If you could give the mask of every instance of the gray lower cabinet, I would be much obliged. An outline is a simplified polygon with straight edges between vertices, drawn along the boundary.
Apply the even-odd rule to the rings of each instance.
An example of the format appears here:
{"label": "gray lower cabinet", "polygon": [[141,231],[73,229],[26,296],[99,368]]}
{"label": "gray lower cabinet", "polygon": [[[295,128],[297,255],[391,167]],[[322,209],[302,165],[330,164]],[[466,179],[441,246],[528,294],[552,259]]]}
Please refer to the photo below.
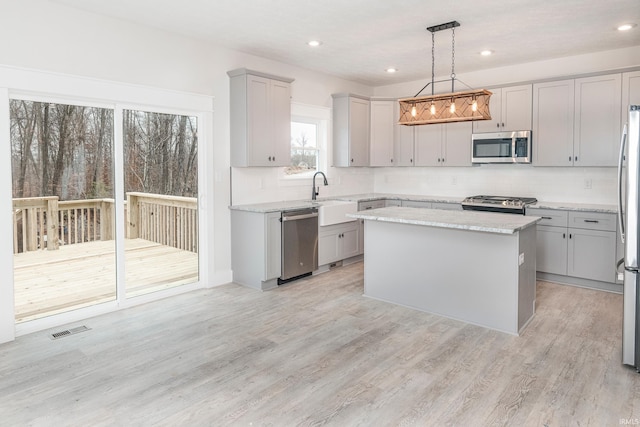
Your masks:
{"label": "gray lower cabinet", "polygon": [[537,227],[537,239],[536,262],[537,271],[560,275],[567,275],[567,227],[558,227],[539,225]]}
{"label": "gray lower cabinet", "polygon": [[376,200],[362,201],[358,203],[358,209],[359,211],[363,210],[367,210],[381,208],[386,206],[386,199],[378,199]]}
{"label": "gray lower cabinet", "polygon": [[318,265],[320,266],[352,257],[356,256],[360,254],[360,220],[345,223],[319,227],[318,242]]}
{"label": "gray lower cabinet", "polygon": [[611,282],[615,281],[615,276],[616,236],[614,232],[584,229],[568,228],[569,237],[567,274],[570,276],[606,282]]}
{"label": "gray lower cabinet", "polygon": [[537,272],[610,283],[615,283],[615,268],[617,245],[615,214],[593,212],[549,210],[545,209],[529,209],[526,215],[539,216],[543,219],[537,226],[536,268]]}
{"label": "gray lower cabinet", "polygon": [[234,282],[257,289],[266,290],[277,286],[277,278],[281,276],[281,212],[264,213],[245,211],[231,210],[231,257]]}

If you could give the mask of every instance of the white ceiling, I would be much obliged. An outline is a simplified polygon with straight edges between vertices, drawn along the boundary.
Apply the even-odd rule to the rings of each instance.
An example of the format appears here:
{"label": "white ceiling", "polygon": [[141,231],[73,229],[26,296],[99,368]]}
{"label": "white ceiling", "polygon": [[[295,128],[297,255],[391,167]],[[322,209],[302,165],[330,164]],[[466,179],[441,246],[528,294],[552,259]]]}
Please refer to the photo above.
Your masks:
{"label": "white ceiling", "polygon": [[[375,86],[431,78],[431,36],[426,27],[456,20],[462,24],[455,32],[456,73],[640,45],[640,4],[640,0],[397,0],[108,0],[51,0],[57,3],[209,41],[217,45]],[[449,76],[451,64],[451,30],[436,33],[436,76]],[[616,27],[628,21],[639,25],[631,31],[619,32]],[[322,40],[323,44],[313,50],[305,43],[312,39]],[[485,49],[496,51],[491,57],[480,57],[479,52]],[[385,72],[388,67],[396,67],[399,71],[393,75]]]}

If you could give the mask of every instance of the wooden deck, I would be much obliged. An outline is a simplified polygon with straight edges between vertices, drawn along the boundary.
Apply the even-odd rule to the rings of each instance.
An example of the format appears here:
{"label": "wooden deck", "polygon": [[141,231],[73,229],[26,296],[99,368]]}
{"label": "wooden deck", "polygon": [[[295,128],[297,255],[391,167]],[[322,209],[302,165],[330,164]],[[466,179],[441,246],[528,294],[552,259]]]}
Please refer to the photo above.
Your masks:
{"label": "wooden deck", "polygon": [[[15,314],[17,322],[23,322],[116,299],[115,262],[115,242],[111,240],[61,246],[58,250],[42,250],[14,254]],[[130,297],[193,282],[198,279],[198,254],[142,239],[125,239],[126,295]]]}

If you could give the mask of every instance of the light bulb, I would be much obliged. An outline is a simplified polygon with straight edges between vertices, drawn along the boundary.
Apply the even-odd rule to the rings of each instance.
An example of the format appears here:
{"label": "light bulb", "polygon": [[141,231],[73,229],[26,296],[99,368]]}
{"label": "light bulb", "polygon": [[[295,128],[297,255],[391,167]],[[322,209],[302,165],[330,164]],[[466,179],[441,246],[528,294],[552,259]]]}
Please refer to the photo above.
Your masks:
{"label": "light bulb", "polygon": [[455,102],[452,100],[450,107],[450,113],[453,114],[455,113],[456,109]]}
{"label": "light bulb", "polygon": [[433,115],[435,115],[436,111],[436,108],[434,104],[432,102],[430,108],[430,113]]}
{"label": "light bulb", "polygon": [[478,107],[477,104],[477,100],[473,100],[472,107],[472,111],[475,112],[476,112]]}
{"label": "light bulb", "polygon": [[416,105],[412,106],[411,113],[412,117],[416,117],[417,115],[417,110],[415,106]]}

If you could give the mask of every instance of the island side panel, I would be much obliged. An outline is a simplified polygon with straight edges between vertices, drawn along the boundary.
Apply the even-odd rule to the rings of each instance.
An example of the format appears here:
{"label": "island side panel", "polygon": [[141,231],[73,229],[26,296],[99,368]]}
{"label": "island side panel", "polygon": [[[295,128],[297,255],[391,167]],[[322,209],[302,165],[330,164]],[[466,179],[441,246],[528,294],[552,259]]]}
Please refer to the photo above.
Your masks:
{"label": "island side panel", "polygon": [[537,228],[535,224],[523,230],[519,231],[519,254],[524,254],[524,263],[519,266],[519,281],[518,304],[518,330],[521,332],[534,316],[535,310],[536,288],[536,244]]}
{"label": "island side panel", "polygon": [[517,335],[518,331],[518,234],[501,234],[368,220],[365,224],[364,294],[373,298],[460,320]]}

